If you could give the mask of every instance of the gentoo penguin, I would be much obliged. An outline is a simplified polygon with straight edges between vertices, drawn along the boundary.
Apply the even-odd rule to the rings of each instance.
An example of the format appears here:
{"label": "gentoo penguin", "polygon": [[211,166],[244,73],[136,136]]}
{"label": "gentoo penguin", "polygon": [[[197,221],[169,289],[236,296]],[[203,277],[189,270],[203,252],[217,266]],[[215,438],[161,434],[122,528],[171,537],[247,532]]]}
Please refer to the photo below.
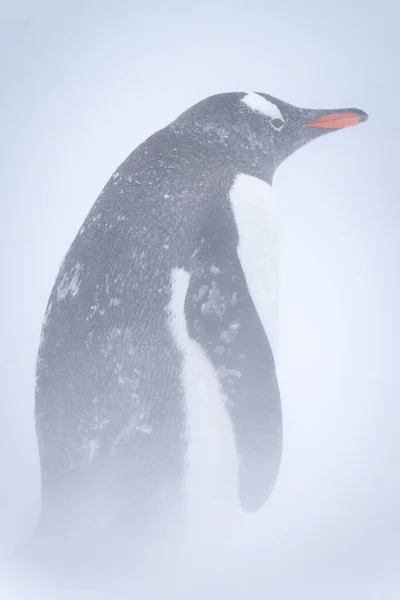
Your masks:
{"label": "gentoo penguin", "polygon": [[87,217],[63,261],[47,306],[38,355],[36,397],[36,422],[41,466],[42,498],[41,522],[65,533],[80,516],[101,515],[105,506],[112,522],[139,528],[159,515],[181,509],[188,497],[206,500],[230,490],[245,511],[255,511],[263,505],[277,480],[282,446],[282,414],[272,346],[275,308],[276,210],[270,191],[275,169],[298,148],[323,134],[365,121],[368,115],[357,109],[323,110],[301,109],[263,93],[220,93],[199,102],[141,144],[112,175]]}

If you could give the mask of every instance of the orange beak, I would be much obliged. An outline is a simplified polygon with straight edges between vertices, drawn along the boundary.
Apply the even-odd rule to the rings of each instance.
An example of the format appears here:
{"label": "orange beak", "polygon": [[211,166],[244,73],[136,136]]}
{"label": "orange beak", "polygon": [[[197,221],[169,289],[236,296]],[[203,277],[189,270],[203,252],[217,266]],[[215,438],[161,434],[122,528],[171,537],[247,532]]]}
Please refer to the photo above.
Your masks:
{"label": "orange beak", "polygon": [[369,117],[364,113],[359,114],[351,112],[344,112],[342,113],[336,113],[325,115],[311,122],[304,125],[304,127],[311,127],[329,129],[339,129],[351,126],[355,126],[364,121]]}

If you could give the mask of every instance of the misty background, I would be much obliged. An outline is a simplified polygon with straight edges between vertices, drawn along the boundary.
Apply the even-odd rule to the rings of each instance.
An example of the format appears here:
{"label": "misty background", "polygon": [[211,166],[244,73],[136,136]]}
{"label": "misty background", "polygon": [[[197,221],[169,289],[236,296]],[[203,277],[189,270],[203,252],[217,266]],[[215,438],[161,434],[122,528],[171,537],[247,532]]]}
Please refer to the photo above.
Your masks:
{"label": "misty background", "polygon": [[306,108],[361,108],[370,115],[367,124],[328,135],[302,148],[277,170],[273,186],[282,215],[280,337],[277,365],[284,413],[284,456],[278,485],[266,506],[250,522],[221,568],[238,593],[252,590],[263,599],[267,589],[309,598],[397,599],[400,588],[399,351],[399,176],[399,9],[395,2],[320,2],[311,0],[199,2],[136,2],[132,1],[0,2],[1,254],[1,315],[0,554],[4,556],[33,530],[40,502],[39,467],[34,426],[35,360],[46,303],[62,259],[86,215],[113,171],[140,142],[199,100],[211,94],[229,91],[261,91]]}

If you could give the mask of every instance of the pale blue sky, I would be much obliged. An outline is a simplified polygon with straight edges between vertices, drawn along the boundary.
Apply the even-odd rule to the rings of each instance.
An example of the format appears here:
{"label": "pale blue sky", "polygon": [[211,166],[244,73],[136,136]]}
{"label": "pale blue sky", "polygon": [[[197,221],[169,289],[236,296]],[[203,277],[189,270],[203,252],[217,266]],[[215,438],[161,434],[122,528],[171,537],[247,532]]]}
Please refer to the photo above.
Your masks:
{"label": "pale blue sky", "polygon": [[[259,517],[257,531],[247,535],[248,557],[257,547],[277,578],[280,568],[284,578],[299,569],[298,556],[304,561],[303,577],[310,582],[314,564],[326,581],[333,581],[335,573],[348,577],[345,589],[352,589],[357,599],[368,578],[369,591],[400,584],[394,565],[400,563],[400,486],[398,462],[399,385],[397,381],[399,324],[399,244],[397,237],[400,216],[398,184],[399,134],[399,10],[394,2],[321,2],[309,0],[205,2],[145,2],[72,2],[16,3],[0,10],[1,156],[2,345],[0,351],[3,397],[0,408],[3,432],[0,438],[0,537],[13,544],[35,520],[39,491],[38,470],[33,417],[35,357],[45,305],[61,259],[86,214],[114,169],[141,141],[202,97],[222,91],[255,90],[273,94],[291,103],[312,108],[358,107],[370,114],[370,120],[362,126],[323,137],[292,156],[278,171],[273,185],[281,207],[282,239],[281,342],[278,360],[285,418],[285,452],[280,481],[270,503]],[[377,592],[371,598],[392,598]]]}

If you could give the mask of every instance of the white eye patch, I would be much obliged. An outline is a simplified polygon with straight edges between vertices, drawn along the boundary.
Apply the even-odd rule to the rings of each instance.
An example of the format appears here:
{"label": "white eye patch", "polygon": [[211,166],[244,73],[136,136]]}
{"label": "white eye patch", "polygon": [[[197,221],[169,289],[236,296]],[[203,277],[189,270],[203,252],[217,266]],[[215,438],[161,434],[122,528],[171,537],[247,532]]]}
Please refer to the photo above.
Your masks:
{"label": "white eye patch", "polygon": [[278,119],[282,121],[282,127],[284,122],[283,116],[277,106],[270,101],[256,93],[252,92],[247,94],[241,99],[250,109],[260,113],[272,120],[274,119]]}

